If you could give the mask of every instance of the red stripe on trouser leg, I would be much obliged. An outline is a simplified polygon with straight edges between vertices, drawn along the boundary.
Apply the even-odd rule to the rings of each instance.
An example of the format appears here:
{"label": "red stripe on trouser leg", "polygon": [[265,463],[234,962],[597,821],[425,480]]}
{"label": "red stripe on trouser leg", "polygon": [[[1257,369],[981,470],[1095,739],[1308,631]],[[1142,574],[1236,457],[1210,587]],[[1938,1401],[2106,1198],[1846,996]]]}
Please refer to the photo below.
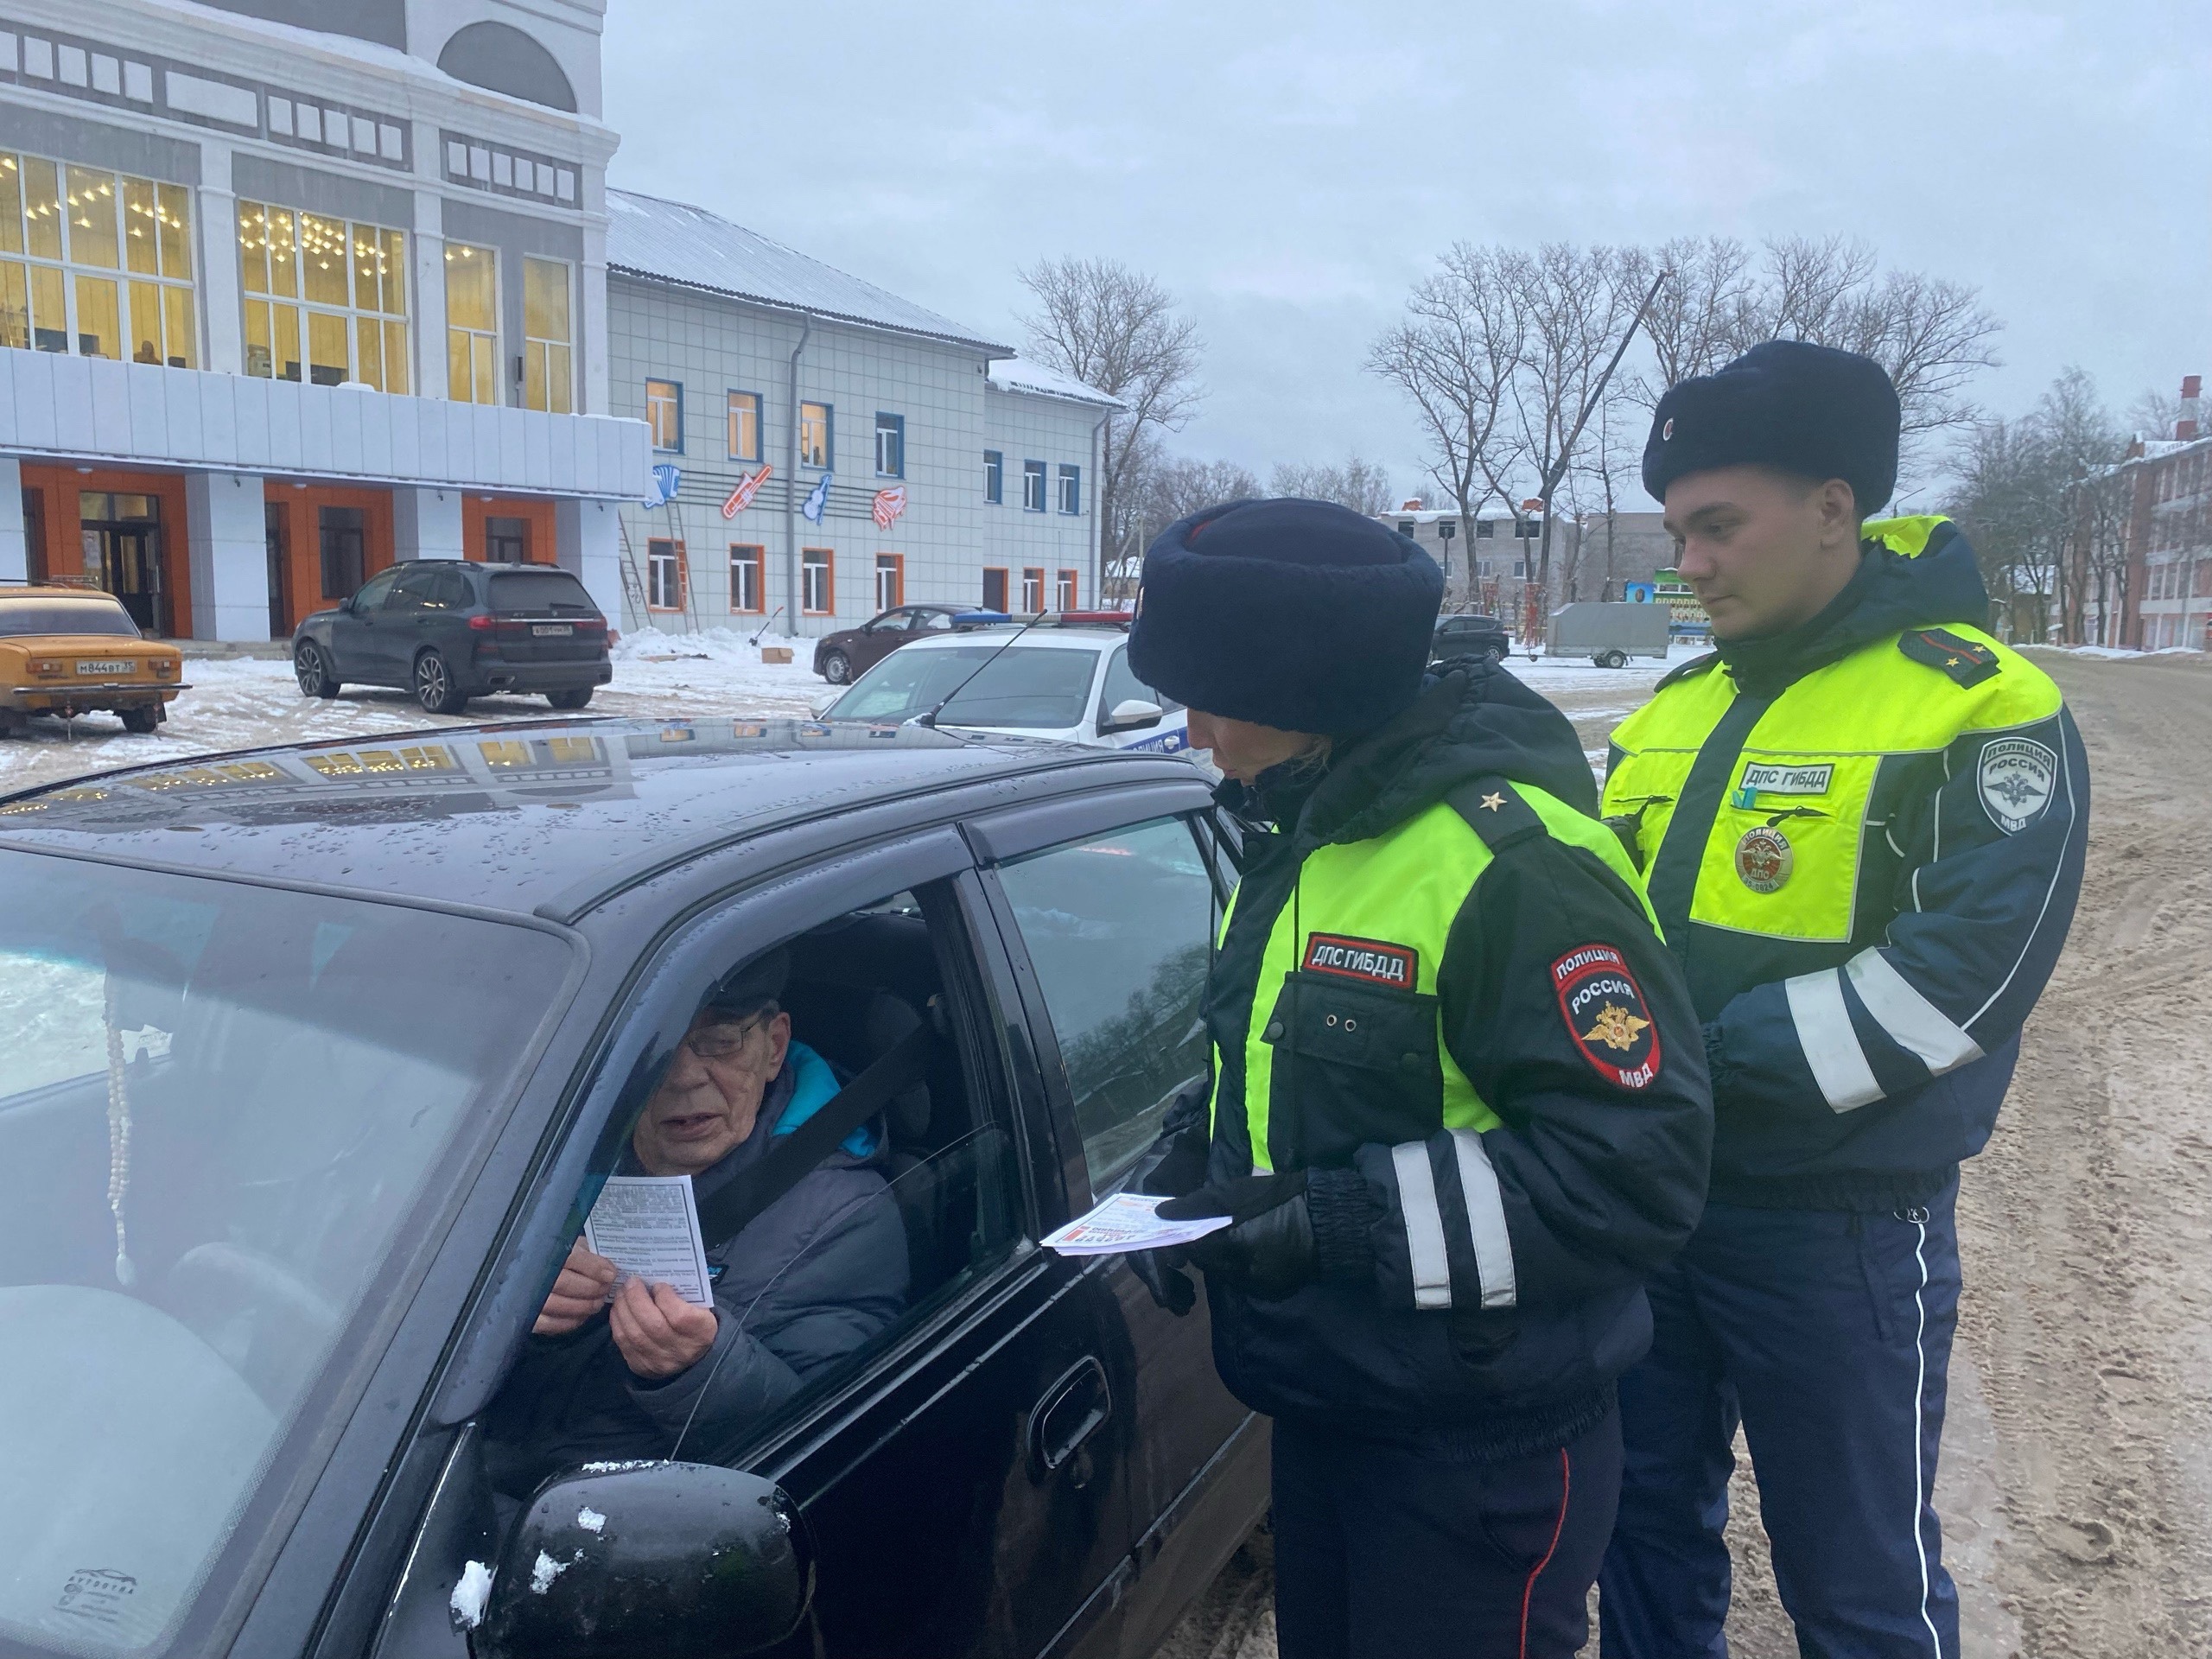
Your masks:
{"label": "red stripe on trouser leg", "polygon": [[1519,1648],[1521,1659],[1527,1659],[1527,1643],[1529,1616],[1536,1581],[1552,1560],[1563,1531],[1571,1490],[1571,1465],[1567,1452],[1563,1447],[1560,1452],[1562,1482],[1561,1499],[1553,1536],[1544,1554],[1529,1573],[1524,1586]]}

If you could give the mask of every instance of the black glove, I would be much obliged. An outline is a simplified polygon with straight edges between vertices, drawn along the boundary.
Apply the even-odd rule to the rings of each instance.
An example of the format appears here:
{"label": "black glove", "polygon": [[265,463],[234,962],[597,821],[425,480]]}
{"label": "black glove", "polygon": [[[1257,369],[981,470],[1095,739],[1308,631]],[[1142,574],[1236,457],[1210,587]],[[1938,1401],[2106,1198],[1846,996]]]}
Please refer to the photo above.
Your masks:
{"label": "black glove", "polygon": [[1190,1259],[1211,1275],[1220,1275],[1260,1300],[1280,1300],[1314,1280],[1319,1273],[1319,1256],[1307,1205],[1306,1171],[1234,1178],[1162,1204],[1156,1213],[1166,1221],[1227,1215],[1233,1224],[1185,1247]]}
{"label": "black glove", "polygon": [[1179,1318],[1188,1313],[1196,1304],[1196,1289],[1188,1275],[1179,1269],[1187,1258],[1180,1249],[1132,1250],[1126,1258],[1130,1268],[1149,1292],[1156,1304]]}
{"label": "black glove", "polygon": [[[1200,1077],[1179,1090],[1164,1116],[1156,1140],[1138,1161],[1127,1185],[1128,1190],[1151,1196],[1178,1198],[1201,1187],[1205,1179],[1211,1139],[1208,1107],[1211,1096],[1211,1080]],[[1187,1259],[1181,1250],[1130,1251],[1128,1263],[1160,1306],[1179,1317],[1195,1306],[1196,1291],[1188,1275],[1179,1270]]]}
{"label": "black glove", "polygon": [[1173,1098],[1154,1143],[1140,1159],[1128,1184],[1128,1190],[1151,1196],[1179,1198],[1201,1187],[1206,1178],[1211,1138],[1208,1107],[1211,1096],[1211,1080],[1201,1077],[1185,1084]]}

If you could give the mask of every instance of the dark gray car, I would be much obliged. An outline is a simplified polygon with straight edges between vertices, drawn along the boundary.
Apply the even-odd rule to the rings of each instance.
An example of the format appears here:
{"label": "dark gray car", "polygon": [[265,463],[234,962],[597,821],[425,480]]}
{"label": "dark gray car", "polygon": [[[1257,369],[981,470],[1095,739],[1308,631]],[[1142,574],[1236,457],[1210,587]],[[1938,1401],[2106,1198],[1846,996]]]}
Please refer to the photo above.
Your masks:
{"label": "dark gray car", "polygon": [[337,607],[307,616],[294,633],[293,662],[302,695],[331,699],[349,682],[410,690],[427,713],[457,715],[472,697],[501,692],[540,693],[557,709],[581,709],[610,675],[608,622],[577,577],[566,570],[539,565],[424,559],[396,565],[372,576]]}

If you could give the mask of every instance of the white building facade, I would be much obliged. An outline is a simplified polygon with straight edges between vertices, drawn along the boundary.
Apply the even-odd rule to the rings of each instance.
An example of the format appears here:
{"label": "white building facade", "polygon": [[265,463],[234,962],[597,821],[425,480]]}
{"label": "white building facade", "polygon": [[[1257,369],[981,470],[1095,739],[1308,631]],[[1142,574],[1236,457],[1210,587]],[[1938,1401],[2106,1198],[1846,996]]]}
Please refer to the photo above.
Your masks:
{"label": "white building facade", "polygon": [[608,194],[610,396],[613,409],[646,421],[663,499],[623,509],[626,627],[738,627],[782,635],[821,635],[903,603],[944,602],[1014,612],[1080,608],[1096,603],[1098,546],[1095,493],[1100,429],[1116,401],[1014,356],[1009,347],[700,208],[621,191]]}
{"label": "white building facade", "polygon": [[154,633],[228,641],[277,638],[393,560],[436,555],[556,562],[579,573],[611,616],[620,604],[617,502],[638,497],[649,474],[645,429],[609,412],[603,175],[617,141],[599,120],[601,0],[233,0],[201,7],[152,0],[13,0],[0,14],[0,501],[22,509],[0,512],[0,582],[60,582],[109,588]]}

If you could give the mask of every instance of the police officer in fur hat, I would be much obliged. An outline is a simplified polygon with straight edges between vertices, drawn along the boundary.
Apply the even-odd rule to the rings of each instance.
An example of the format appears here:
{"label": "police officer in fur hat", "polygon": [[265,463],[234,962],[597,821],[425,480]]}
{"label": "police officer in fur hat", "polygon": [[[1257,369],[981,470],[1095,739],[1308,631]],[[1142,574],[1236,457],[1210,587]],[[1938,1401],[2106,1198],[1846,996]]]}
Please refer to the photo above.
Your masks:
{"label": "police officer in fur hat", "polygon": [[1680,549],[1679,569],[1709,610],[1717,652],[1678,668],[1614,734],[1604,805],[1629,846],[1701,1019],[1718,1116],[1709,1206],[1687,1249],[1653,1281],[1654,1350],[1621,1383],[1627,1460],[1619,1524],[1601,1580],[1605,1659],[1724,1653],[1731,1563],[1724,1533],[1732,1440],[1739,1423],[1755,1465],[1777,1586],[1805,1655],[1957,1656],[1959,1620],[1931,1504],[1961,1274],[1954,1216],[1959,1165],[1986,1143],[2014,1067],[2021,1026],[2053,969],[2075,906],[2088,825],[2088,780],[2081,741],[2051,680],[1986,632],[1989,606],[1972,548],[1942,517],[1871,518],[1891,497],[1898,467],[1899,400],[1887,374],[1862,355],[1778,340],[1669,391],[1656,407],[1642,468]]}
{"label": "police officer in fur hat", "polygon": [[1138,1260],[1157,1297],[1180,1312],[1194,1302],[1186,1265],[1205,1274],[1217,1368],[1235,1395],[1273,1420],[1277,1622],[1284,1657],[1572,1655],[1586,1639],[1586,1599],[1612,1524],[1621,1452],[1614,1382],[1649,1341],[1643,1280],[1677,1250],[1700,1209],[1712,1124],[1702,1046],[1679,970],[1659,941],[1618,838],[1595,818],[1596,791],[1577,734],[1558,710],[1480,658],[1427,666],[1441,576],[1409,537],[1331,503],[1233,501],[1173,524],[1149,549],[1128,652],[1138,677],[1189,705],[1191,737],[1226,773],[1220,798],[1253,826],[1207,995],[1212,1087],[1173,1113],[1141,1182],[1175,1198],[1161,1214],[1231,1218],[1187,1255]]}

